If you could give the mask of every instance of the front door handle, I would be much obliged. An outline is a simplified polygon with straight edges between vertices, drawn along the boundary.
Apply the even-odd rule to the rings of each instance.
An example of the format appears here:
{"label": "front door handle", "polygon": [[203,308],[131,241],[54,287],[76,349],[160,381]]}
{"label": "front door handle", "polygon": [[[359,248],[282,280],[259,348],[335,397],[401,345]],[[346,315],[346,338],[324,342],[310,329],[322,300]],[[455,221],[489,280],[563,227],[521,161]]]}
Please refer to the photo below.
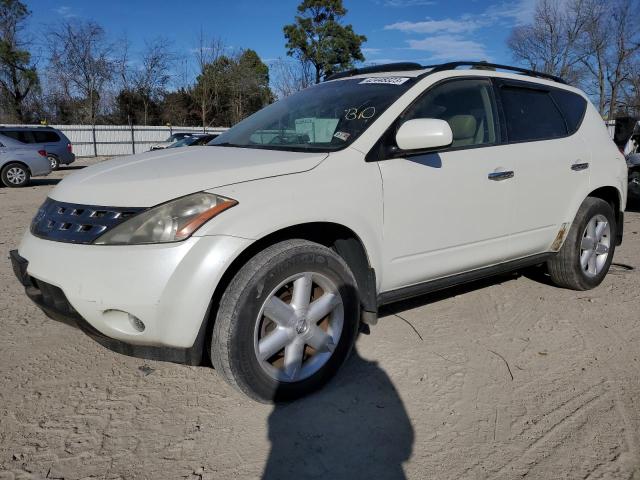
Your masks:
{"label": "front door handle", "polygon": [[495,181],[500,181],[510,179],[514,177],[515,176],[514,171],[501,171],[497,172],[493,172],[488,174],[488,179]]}
{"label": "front door handle", "polygon": [[589,168],[589,163],[576,163],[571,166],[571,170],[576,171],[580,171],[585,170]]}

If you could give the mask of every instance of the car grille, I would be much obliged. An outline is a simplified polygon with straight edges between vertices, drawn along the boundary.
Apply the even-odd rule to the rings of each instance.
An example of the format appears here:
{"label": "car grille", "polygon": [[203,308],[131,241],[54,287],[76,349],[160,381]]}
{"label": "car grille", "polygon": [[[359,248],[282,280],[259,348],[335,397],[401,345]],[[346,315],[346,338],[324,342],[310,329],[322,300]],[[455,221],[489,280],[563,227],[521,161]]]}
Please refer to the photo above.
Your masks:
{"label": "car grille", "polygon": [[48,198],[38,211],[31,224],[31,230],[32,234],[41,238],[62,242],[86,244],[90,244],[102,234],[131,217],[146,209],[143,208],[129,208],[82,205],[56,201]]}

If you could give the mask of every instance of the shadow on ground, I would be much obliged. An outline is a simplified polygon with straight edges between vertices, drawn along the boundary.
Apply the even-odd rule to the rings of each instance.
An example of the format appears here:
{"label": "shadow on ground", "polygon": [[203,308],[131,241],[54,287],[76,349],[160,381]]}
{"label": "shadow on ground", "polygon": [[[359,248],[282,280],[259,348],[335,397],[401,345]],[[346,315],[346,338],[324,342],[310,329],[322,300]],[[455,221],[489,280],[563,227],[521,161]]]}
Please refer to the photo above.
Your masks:
{"label": "shadow on ground", "polygon": [[633,212],[640,213],[640,199],[636,198],[633,198],[629,197],[627,203],[626,212]]}
{"label": "shadow on ground", "polygon": [[514,280],[522,276],[526,276],[542,283],[548,283],[544,277],[544,272],[538,272],[538,267],[532,267],[516,272],[499,275],[452,287],[406,300],[383,306],[379,311],[379,318],[396,315],[400,315],[403,311],[421,307],[467,293]]}
{"label": "shadow on ground", "polygon": [[263,475],[264,480],[295,478],[308,479],[319,478],[344,479],[362,478],[383,479],[405,479],[402,464],[410,458],[414,439],[414,431],[402,401],[390,378],[375,362],[364,360],[355,350],[336,380],[316,394],[289,404],[276,405],[268,420],[268,427],[271,450]]}
{"label": "shadow on ground", "polygon": [[63,165],[65,166],[60,166],[58,171],[75,170],[86,168],[87,165]]}
{"label": "shadow on ground", "polygon": [[56,185],[63,179],[55,178],[32,178],[30,181],[29,186],[33,187],[42,186],[49,186]]}

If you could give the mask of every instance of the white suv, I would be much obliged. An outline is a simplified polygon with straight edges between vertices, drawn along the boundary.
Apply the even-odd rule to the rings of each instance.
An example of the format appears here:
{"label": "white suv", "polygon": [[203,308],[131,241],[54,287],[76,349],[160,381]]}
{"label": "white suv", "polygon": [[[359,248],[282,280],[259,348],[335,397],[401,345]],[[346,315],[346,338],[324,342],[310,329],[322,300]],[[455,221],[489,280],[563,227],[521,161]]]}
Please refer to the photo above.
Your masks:
{"label": "white suv", "polygon": [[231,384],[258,401],[290,400],[323,385],[348,357],[361,323],[375,323],[378,306],[521,267],[546,264],[551,279],[559,286],[579,290],[597,287],[609,269],[616,245],[621,243],[627,183],[625,160],[610,139],[601,117],[583,93],[554,77],[500,65],[456,63],[430,67],[404,63],[350,71],[270,105],[218,137],[209,146],[163,150],[104,162],[70,175],[51,192],[12,257],[15,271],[26,287],[27,294],[51,316],[71,318],[102,344],[124,354],[200,365],[208,354],[215,368]]}

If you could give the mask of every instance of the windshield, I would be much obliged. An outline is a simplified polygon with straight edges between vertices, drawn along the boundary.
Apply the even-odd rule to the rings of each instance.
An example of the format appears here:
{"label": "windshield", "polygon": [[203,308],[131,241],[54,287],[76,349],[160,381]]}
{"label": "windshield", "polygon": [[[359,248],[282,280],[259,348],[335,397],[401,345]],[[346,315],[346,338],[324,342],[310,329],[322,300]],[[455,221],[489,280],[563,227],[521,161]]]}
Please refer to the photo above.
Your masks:
{"label": "windshield", "polygon": [[405,77],[373,77],[349,79],[324,83],[309,88],[285,98],[261,110],[244,120],[208,144],[211,145],[296,151],[321,151],[328,152],[341,149],[350,144],[357,138],[396,100],[413,84],[413,79]]}
{"label": "windshield", "polygon": [[178,140],[170,144],[167,148],[177,148],[190,145],[190,143],[194,140],[190,137],[186,137],[181,140]]}

